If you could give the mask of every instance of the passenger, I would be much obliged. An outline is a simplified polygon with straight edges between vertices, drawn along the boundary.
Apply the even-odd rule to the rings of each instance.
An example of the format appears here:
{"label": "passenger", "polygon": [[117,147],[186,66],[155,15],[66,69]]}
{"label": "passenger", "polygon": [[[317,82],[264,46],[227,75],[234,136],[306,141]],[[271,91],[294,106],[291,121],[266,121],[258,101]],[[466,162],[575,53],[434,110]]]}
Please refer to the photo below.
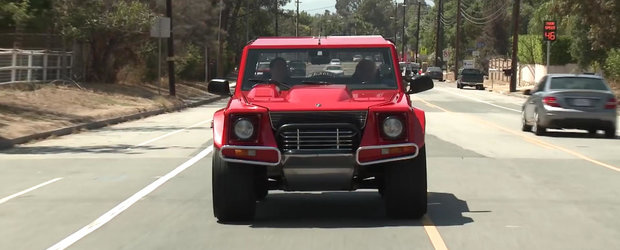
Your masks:
{"label": "passenger", "polygon": [[369,60],[365,59],[362,59],[357,65],[354,74],[352,75],[353,81],[359,83],[375,83],[377,80],[377,69],[375,63]]}

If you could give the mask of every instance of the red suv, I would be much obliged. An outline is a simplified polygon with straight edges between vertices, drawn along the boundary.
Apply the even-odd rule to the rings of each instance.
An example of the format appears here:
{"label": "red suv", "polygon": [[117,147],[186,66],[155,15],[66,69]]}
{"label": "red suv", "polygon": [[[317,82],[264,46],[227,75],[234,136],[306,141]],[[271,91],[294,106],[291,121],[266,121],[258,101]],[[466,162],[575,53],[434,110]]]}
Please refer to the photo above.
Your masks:
{"label": "red suv", "polygon": [[[212,81],[208,87],[211,93],[231,96],[227,106],[214,114],[213,123],[214,152],[212,164],[213,204],[214,214],[221,222],[251,220],[255,212],[256,202],[265,198],[270,190],[299,191],[352,191],[358,189],[377,189],[384,199],[387,215],[393,218],[419,218],[427,212],[426,155],[424,139],[425,131],[425,112],[413,107],[409,95],[433,88],[432,79],[423,76],[410,80],[409,89],[399,70],[394,44],[380,36],[347,37],[260,38],[250,43],[244,48],[236,87],[233,96],[226,81]],[[344,74],[334,74],[322,69],[334,58],[340,58]],[[305,67],[305,74],[290,75],[289,62]],[[256,72],[262,62],[269,62],[269,70]],[[359,55],[376,59],[353,60]]]}

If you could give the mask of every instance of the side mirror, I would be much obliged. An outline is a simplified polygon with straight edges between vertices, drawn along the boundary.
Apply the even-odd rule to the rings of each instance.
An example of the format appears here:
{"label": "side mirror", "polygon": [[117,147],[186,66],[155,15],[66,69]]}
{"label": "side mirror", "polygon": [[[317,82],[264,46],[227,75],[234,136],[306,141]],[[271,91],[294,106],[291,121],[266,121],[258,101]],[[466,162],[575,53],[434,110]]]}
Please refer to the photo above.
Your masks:
{"label": "side mirror", "polygon": [[410,88],[408,92],[407,90],[407,94],[413,94],[423,92],[432,89],[434,86],[433,79],[428,76],[420,76],[415,78],[410,81]]}
{"label": "side mirror", "polygon": [[208,92],[213,94],[225,96],[232,96],[230,89],[229,83],[227,80],[221,79],[212,79],[208,84]]}
{"label": "side mirror", "polygon": [[524,96],[525,95],[529,95],[527,96],[532,95],[531,90],[532,89],[527,89],[523,91]]}

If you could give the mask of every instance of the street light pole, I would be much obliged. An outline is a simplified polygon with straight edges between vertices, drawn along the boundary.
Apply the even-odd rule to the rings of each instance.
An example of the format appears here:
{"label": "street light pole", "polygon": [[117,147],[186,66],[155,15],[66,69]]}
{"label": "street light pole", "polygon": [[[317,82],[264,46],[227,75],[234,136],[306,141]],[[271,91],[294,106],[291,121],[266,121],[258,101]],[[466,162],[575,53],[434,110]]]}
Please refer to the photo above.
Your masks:
{"label": "street light pole", "polygon": [[173,29],[172,6],[172,0],[166,0],[166,15],[170,20],[170,35],[168,39],[168,64],[169,86],[169,93],[172,97],[176,95],[175,77],[174,62],[174,46]]}
{"label": "street light pole", "polygon": [[439,2],[437,8],[437,27],[436,32],[435,61],[435,66],[440,67],[441,67],[440,60],[440,56],[442,52],[440,45],[441,21],[440,16],[441,18],[442,8],[442,0],[439,0]]}
{"label": "street light pole", "polygon": [[403,14],[402,33],[402,42],[401,46],[402,60],[405,61],[405,53],[406,35],[405,30],[406,16],[406,12],[407,0],[404,0],[403,5],[402,3],[403,9]]}
{"label": "street light pole", "polygon": [[418,58],[419,56],[419,42],[420,24],[420,20],[421,6],[422,0],[418,0],[417,20],[416,37],[415,54],[416,52],[415,58],[415,60],[418,64],[419,62]]}
{"label": "street light pole", "polygon": [[[456,80],[458,76],[459,64],[460,45],[460,41],[461,31],[460,33],[461,27],[461,17],[460,13],[461,9],[461,0],[457,0],[457,6],[456,27],[456,42],[455,46],[454,63],[454,78],[456,82]],[[449,73],[449,68],[448,71]]]}
{"label": "street light pole", "polygon": [[513,8],[513,40],[512,51],[511,70],[512,74],[511,74],[509,90],[511,92],[516,92],[517,81],[518,71],[518,44],[519,22],[520,0],[515,0]]}
{"label": "street light pole", "polygon": [[278,13],[279,11],[278,0],[275,0],[275,36],[278,36],[278,29],[279,31],[278,24],[278,19],[279,13]]}

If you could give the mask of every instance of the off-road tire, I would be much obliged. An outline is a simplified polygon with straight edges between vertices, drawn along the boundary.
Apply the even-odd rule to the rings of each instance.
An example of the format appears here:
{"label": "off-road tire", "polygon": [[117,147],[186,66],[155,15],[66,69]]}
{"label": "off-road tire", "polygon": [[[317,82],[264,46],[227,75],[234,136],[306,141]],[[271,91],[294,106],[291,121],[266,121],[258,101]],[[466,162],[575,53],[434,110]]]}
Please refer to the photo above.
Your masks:
{"label": "off-road tire", "polygon": [[614,138],[616,137],[616,133],[615,126],[613,127],[611,127],[605,130],[605,137],[608,138]]}
{"label": "off-road tire", "polygon": [[226,162],[221,159],[219,154],[219,150],[214,150],[212,159],[212,184],[213,206],[214,215],[221,222],[229,222],[248,221],[253,219],[255,213],[256,201],[254,166],[243,164]]}
{"label": "off-road tire", "polygon": [[256,198],[259,202],[260,201],[264,200],[268,194],[268,189],[267,168],[263,166],[254,166],[255,171],[254,175],[255,179],[255,192]]}
{"label": "off-road tire", "polygon": [[387,216],[396,219],[416,219],[422,217],[427,211],[427,187],[426,164],[426,158],[425,147],[422,147],[417,157],[412,159],[395,162],[388,164],[385,173],[385,186],[383,195]]}

